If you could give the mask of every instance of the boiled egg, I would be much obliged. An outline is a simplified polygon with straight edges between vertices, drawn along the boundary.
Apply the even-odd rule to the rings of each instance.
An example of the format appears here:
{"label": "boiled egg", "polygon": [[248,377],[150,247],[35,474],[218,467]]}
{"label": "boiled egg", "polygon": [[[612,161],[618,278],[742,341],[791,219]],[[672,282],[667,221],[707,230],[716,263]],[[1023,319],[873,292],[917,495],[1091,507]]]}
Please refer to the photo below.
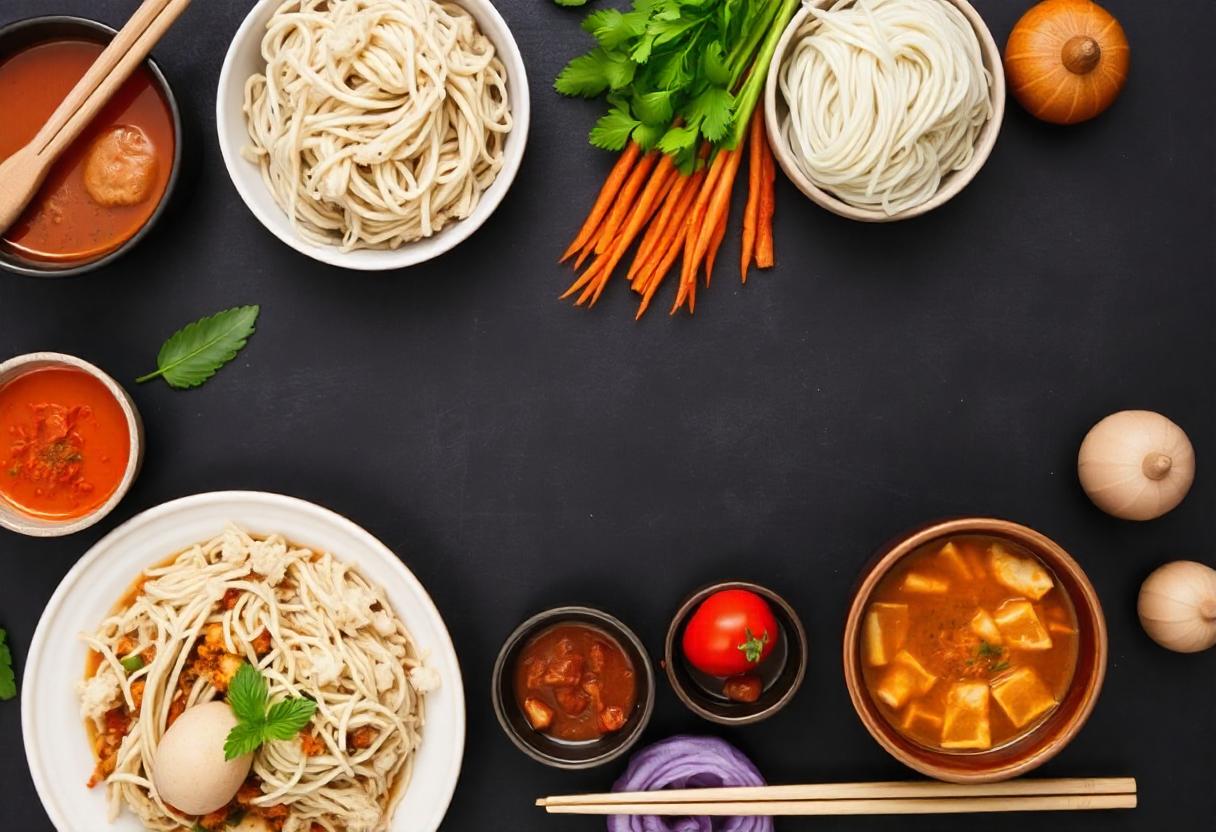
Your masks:
{"label": "boiled egg", "polygon": [[166,731],[157,749],[153,765],[153,781],[160,799],[187,815],[204,815],[219,809],[231,801],[246,778],[252,764],[252,753],[232,760],[225,760],[224,741],[237,720],[227,702],[214,701],[187,709]]}

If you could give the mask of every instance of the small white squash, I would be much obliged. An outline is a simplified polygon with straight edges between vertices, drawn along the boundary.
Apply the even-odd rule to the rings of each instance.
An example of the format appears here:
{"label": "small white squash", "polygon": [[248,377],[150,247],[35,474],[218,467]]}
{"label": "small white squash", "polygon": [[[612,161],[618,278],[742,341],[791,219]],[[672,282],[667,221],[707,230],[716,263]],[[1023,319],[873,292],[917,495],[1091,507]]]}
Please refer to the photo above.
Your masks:
{"label": "small white squash", "polygon": [[1199,652],[1216,645],[1216,570],[1200,563],[1189,561],[1175,561],[1164,565],[1153,572],[1143,583],[1138,600],[1138,612],[1143,628],[1152,639],[1165,648],[1179,652]]}
{"label": "small white squash", "polygon": [[1081,445],[1078,457],[1078,474],[1084,491],[1100,509],[1114,516],[1130,520],[1148,520],[1161,516],[1177,506],[1190,489],[1195,474],[1195,458],[1192,446],[1184,431],[1165,416],[1151,411],[1133,410],[1117,412],[1103,419],[1090,430]]}

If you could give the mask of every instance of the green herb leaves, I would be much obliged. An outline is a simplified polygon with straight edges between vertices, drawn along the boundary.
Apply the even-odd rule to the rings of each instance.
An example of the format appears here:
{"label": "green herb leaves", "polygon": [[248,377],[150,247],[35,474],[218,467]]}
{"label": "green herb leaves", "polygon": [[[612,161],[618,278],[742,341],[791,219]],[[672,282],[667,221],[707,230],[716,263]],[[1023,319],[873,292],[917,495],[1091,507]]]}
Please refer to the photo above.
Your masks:
{"label": "green herb leaves", "polygon": [[12,664],[12,655],[6,642],[7,634],[5,630],[0,629],[0,700],[12,700],[17,694],[15,675]]}
{"label": "green herb leaves", "polygon": [[209,379],[224,365],[233,359],[246,344],[248,338],[254,333],[259,307],[254,305],[232,308],[189,324],[176,332],[164,343],[157,357],[158,370],[136,379],[137,383],[142,383],[162,375],[170,386],[179,389],[197,387]]}
{"label": "green herb leaves", "polygon": [[266,740],[289,740],[308,724],[316,711],[316,703],[307,698],[293,697],[269,704],[269,689],[263,674],[246,662],[235,673],[228,687],[227,700],[238,721],[228,734],[224,746],[225,760],[231,760],[256,750]]}
{"label": "green herb leaves", "polygon": [[774,24],[774,0],[633,0],[631,10],[601,9],[590,13],[581,25],[598,43],[588,54],[574,58],[559,74],[554,87],[562,94],[592,98],[606,95],[611,109],[596,124],[588,137],[593,146],[617,151],[633,140],[647,150],[655,147],[672,156],[685,169],[691,167],[701,139],[716,143],[730,138],[737,116],[746,120],[751,110],[739,115],[732,90],[739,84],[760,42]]}

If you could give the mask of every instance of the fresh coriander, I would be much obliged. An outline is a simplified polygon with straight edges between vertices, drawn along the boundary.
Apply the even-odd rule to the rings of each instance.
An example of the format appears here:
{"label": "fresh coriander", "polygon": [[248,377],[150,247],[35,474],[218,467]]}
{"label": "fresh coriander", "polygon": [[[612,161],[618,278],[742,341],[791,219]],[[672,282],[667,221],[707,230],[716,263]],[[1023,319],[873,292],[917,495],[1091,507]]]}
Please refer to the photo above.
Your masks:
{"label": "fresh coriander", "polygon": [[209,379],[223,366],[234,358],[254,332],[260,307],[253,305],[229,309],[191,323],[174,333],[162,346],[157,358],[157,370],[135,380],[140,384],[162,375],[170,386],[179,389],[197,387]]}
{"label": "fresh coriander", "polygon": [[0,700],[12,700],[17,694],[15,674],[13,669],[11,652],[6,642],[7,634],[4,629],[0,629]]}
{"label": "fresh coriander", "polygon": [[231,760],[252,752],[269,740],[289,740],[308,724],[316,711],[316,702],[304,697],[290,697],[271,704],[269,700],[269,687],[263,675],[250,664],[244,662],[233,677],[227,691],[227,701],[238,721],[228,734],[224,746],[225,760]]}

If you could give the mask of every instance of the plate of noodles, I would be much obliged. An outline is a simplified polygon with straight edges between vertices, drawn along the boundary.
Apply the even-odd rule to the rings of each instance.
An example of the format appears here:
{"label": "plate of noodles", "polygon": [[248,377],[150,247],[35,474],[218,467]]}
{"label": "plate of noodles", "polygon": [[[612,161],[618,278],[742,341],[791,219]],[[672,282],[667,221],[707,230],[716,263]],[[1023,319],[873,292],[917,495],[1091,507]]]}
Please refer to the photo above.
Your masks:
{"label": "plate of noodles", "polygon": [[899,220],[924,214],[954,197],[974,178],[989,156],[1001,127],[1005,98],[1005,84],[1000,52],[983,20],[967,0],[811,0],[792,18],[774,53],[765,89],[765,119],[774,153],[787,176],[815,203],[846,218],[872,222]]}
{"label": "plate of noodles", "polygon": [[501,203],[521,164],[529,126],[529,94],[523,60],[508,27],[490,0],[259,0],[236,32],[222,67],[217,96],[217,127],[223,159],[239,194],[259,221],[284,243],[319,261],[349,269],[388,270],[411,266],[444,253],[471,235]]}
{"label": "plate of noodles", "polygon": [[[223,829],[245,832],[435,832],[443,820],[459,775],[465,736],[464,698],[459,665],[443,620],[421,584],[393,553],[364,529],[328,510],[295,498],[257,492],[218,492],[177,499],[138,515],[99,541],[65,576],[43,613],[29,651],[23,682],[22,715],[26,753],[34,783],[50,818],[60,832]],[[227,753],[238,732],[252,726],[260,740]]]}

